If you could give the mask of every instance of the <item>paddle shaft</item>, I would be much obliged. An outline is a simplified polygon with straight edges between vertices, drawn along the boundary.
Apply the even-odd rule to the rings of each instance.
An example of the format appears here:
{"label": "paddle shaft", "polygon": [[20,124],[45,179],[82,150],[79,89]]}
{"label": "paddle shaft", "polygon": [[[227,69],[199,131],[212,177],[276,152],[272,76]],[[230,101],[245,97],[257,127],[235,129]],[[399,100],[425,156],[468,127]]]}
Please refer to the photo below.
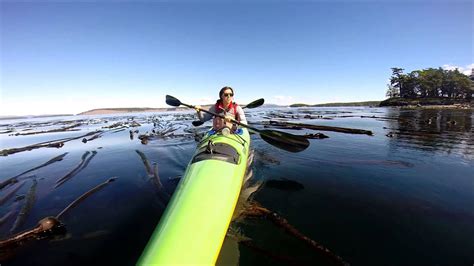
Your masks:
{"label": "paddle shaft", "polygon": [[[231,122],[241,126],[252,130],[259,133],[261,132],[259,129],[249,126],[245,124],[241,123],[238,121],[234,119],[231,119]],[[199,109],[201,111],[215,116],[225,119],[227,118],[223,115],[217,114],[213,112],[203,109]],[[186,104],[181,102],[181,105],[183,105],[187,107],[195,109],[195,106]]]}

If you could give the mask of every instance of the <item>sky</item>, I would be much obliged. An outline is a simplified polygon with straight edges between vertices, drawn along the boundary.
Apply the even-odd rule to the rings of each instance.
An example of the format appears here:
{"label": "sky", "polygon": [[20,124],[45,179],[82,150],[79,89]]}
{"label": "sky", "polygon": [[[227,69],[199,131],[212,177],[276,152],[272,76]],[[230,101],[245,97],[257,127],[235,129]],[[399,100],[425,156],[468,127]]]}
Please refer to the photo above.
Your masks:
{"label": "sky", "polygon": [[0,0],[0,115],[75,114],[95,108],[130,107],[166,107],[165,94],[171,94],[187,104],[208,104],[216,101],[220,87],[231,86],[235,91],[235,101],[244,104],[259,98],[274,104],[346,102],[384,99],[391,67],[400,67],[408,71],[433,67],[458,68],[468,74],[474,66],[473,45],[473,1],[222,1],[177,1],[142,1],[138,2],[120,1],[23,1],[19,2]]}

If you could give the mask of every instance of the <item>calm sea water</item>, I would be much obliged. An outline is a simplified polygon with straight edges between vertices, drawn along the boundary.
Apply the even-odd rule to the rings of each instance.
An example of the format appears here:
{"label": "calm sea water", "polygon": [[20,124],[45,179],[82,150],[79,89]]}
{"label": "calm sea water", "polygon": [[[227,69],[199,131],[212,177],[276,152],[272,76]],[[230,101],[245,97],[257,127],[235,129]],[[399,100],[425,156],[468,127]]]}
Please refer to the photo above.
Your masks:
{"label": "calm sea water", "polygon": [[[263,182],[253,196],[255,201],[284,218],[301,233],[323,245],[352,265],[472,265],[474,261],[474,118],[472,110],[402,110],[394,108],[362,108],[259,108],[247,111],[249,121],[257,123],[271,119],[313,124],[373,130],[374,136],[310,130],[285,130],[292,134],[325,133],[328,139],[311,139],[309,149],[299,153],[288,153],[267,144],[256,134],[251,137],[256,156],[252,166],[254,182]],[[68,232],[51,238],[28,241],[8,254],[0,263],[6,265],[66,265],[105,264],[132,265],[136,262],[166,207],[165,194],[172,194],[196,147],[195,134],[205,131],[209,124],[195,129],[191,124],[193,113],[146,113],[109,116],[80,116],[0,121],[0,150],[16,148],[47,141],[80,136],[98,129],[105,131],[99,138],[83,143],[81,138],[65,142],[62,148],[41,148],[0,157],[0,182],[43,164],[55,157],[66,153],[63,159],[27,173],[16,183],[0,190],[0,199],[14,191],[0,206],[0,238],[5,239],[16,233],[33,228],[41,218],[56,215],[79,196],[113,176],[118,179],[91,195],[61,217]],[[240,244],[232,237],[227,238],[219,259],[219,264],[250,265],[287,265],[278,256],[290,258],[299,264],[316,265],[331,265],[327,259],[268,219],[245,219],[233,224],[241,238],[249,239],[264,252]],[[11,134],[48,130],[71,125],[77,122],[83,123],[75,131],[16,136]],[[139,153],[145,156],[152,168],[156,165],[163,189],[158,188],[148,173]],[[134,120],[141,126],[124,128],[102,128],[118,122],[132,124]],[[144,145],[137,137],[153,130],[158,133]],[[55,188],[55,182],[77,168],[67,181]],[[270,181],[281,181],[277,187]],[[130,137],[130,130],[139,132]],[[81,165],[82,158],[89,161]]]}

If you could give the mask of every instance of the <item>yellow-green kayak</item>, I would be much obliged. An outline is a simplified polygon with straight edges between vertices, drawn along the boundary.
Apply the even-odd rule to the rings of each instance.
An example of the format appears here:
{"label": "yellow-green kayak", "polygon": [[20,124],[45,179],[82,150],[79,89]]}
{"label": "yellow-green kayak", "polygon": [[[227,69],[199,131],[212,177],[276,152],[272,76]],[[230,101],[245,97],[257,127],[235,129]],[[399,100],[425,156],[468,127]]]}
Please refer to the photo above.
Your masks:
{"label": "yellow-green kayak", "polygon": [[250,139],[248,131],[244,128],[239,130],[241,134],[231,134],[226,136],[219,133],[211,135],[208,133],[199,144],[196,152],[188,166],[185,173],[172,197],[170,202],[139,260],[137,265],[169,265],[188,264],[212,265],[216,262],[239,196],[247,166],[247,161],[249,153]]}

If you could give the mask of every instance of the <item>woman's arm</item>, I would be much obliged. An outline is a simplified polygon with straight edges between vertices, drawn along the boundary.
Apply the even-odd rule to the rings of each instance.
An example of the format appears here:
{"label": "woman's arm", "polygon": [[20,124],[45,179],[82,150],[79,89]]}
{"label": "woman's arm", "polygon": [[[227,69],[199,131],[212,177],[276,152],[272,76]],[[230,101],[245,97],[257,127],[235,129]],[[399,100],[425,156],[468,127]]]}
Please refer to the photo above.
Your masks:
{"label": "woman's arm", "polygon": [[[204,112],[198,111],[197,112],[198,119],[202,122],[205,122],[211,119],[212,119],[213,115]],[[210,106],[212,107],[208,110],[215,113],[215,106]],[[199,106],[195,106],[200,108],[197,109],[203,109]]]}
{"label": "woman's arm", "polygon": [[244,124],[247,124],[247,122],[245,114],[243,110],[240,106],[237,106],[236,110],[240,119],[239,123],[240,122]]}

